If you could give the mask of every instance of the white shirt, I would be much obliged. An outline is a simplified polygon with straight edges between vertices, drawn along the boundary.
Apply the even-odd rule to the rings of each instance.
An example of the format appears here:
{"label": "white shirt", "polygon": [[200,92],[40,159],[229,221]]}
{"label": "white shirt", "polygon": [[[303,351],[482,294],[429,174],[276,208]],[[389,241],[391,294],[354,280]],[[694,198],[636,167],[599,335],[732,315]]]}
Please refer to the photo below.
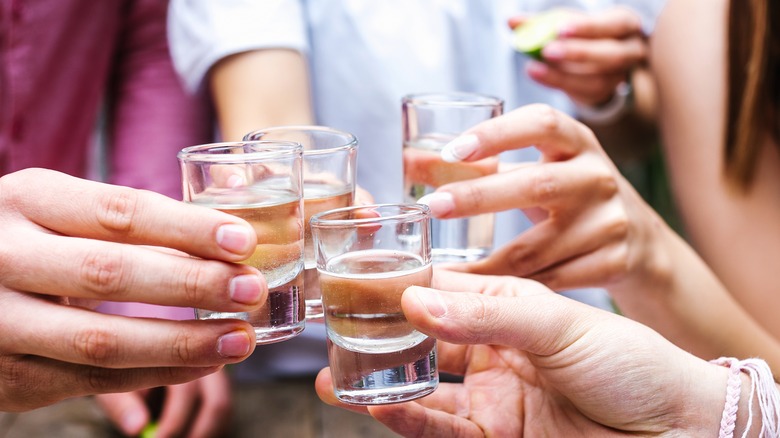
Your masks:
{"label": "white shirt", "polygon": [[[506,111],[534,102],[544,102],[570,114],[575,109],[566,95],[535,83],[524,73],[527,57],[512,49],[508,18],[520,14],[532,14],[554,7],[571,7],[593,12],[618,3],[634,3],[649,30],[662,4],[660,0],[625,0],[621,2],[600,0],[293,0],[171,0],[169,35],[175,66],[190,90],[199,89],[209,69],[223,57],[244,51],[267,48],[289,48],[305,53],[309,63],[316,123],[356,134],[359,141],[358,164],[358,183],[372,194],[378,202],[400,202],[402,198],[402,166],[401,97],[414,92],[463,91],[483,93],[504,99]],[[531,223],[518,211],[498,214],[496,225],[496,245],[504,243],[528,227]],[[501,159],[510,161],[537,160],[538,151],[529,148],[503,154]],[[581,294],[580,299],[605,308],[610,306],[605,292]]]}

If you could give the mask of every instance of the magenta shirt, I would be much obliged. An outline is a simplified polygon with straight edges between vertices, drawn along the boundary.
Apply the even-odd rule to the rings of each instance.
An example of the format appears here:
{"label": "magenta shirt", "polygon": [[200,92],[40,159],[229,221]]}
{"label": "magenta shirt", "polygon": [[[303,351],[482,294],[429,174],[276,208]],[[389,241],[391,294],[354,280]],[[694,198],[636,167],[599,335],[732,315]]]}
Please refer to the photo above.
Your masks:
{"label": "magenta shirt", "polygon": [[176,152],[183,147],[208,141],[211,134],[210,117],[203,102],[185,93],[173,69],[168,50],[166,31],[167,0],[0,0],[0,175],[28,167],[45,167],[81,177],[88,177],[92,141],[101,104],[105,104],[108,163],[107,182],[153,190],[181,200],[181,185]]}
{"label": "magenta shirt", "polygon": [[[84,178],[95,176],[89,173],[96,125],[102,105],[107,147],[107,182],[156,191],[181,200],[181,185],[176,153],[183,147],[209,141],[211,137],[210,116],[203,101],[185,93],[173,69],[168,50],[166,31],[167,0],[0,0],[0,175],[31,167],[49,168]],[[192,310],[132,304],[114,305],[105,305],[102,310],[136,315],[192,318]]]}

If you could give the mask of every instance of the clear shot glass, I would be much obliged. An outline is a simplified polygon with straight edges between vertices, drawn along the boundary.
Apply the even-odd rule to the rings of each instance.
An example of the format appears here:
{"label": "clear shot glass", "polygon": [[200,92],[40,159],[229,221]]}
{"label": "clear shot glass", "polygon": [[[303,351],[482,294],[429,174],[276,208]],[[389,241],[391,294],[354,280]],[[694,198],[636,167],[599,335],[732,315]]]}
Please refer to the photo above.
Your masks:
{"label": "clear shot glass", "polygon": [[356,206],[324,212],[311,217],[311,225],[324,308],[330,369],[337,399],[347,403],[367,405],[393,403],[415,399],[433,392],[438,384],[436,340],[414,329],[407,321],[401,309],[401,296],[406,288],[413,285],[429,287],[432,278],[430,235],[430,215],[427,206],[416,204],[380,204],[367,206]]}
{"label": "clear shot glass", "polygon": [[260,309],[249,312],[219,312],[203,309],[195,309],[197,319],[233,318],[245,320],[254,326],[257,344],[274,343],[294,337],[304,330],[305,322],[303,275],[302,146],[297,142],[249,141],[218,143],[193,146],[181,150],[178,155],[182,172],[184,201],[216,209],[240,217],[250,223],[256,231],[258,243],[253,255],[243,263],[256,267],[265,277],[269,292],[266,303]]}
{"label": "clear shot glass", "polygon": [[[503,114],[503,100],[480,94],[455,92],[450,93],[424,93],[407,95],[402,100],[403,155],[404,171],[404,201],[412,203],[448,183],[476,178],[498,172],[498,158],[492,157],[469,163],[448,163],[441,160],[440,153],[445,145],[471,127],[483,121]],[[465,262],[478,260],[487,256],[492,251],[495,214],[483,214],[466,218],[439,220],[432,220],[432,242],[434,263],[443,262]]]}
{"label": "clear shot glass", "polygon": [[352,134],[321,126],[280,126],[249,132],[243,140],[295,141],[303,145],[304,244],[305,248],[304,257],[305,269],[304,274],[306,317],[307,321],[323,322],[323,312],[321,294],[317,272],[309,221],[313,215],[324,211],[353,205],[355,191],[356,163],[358,144],[356,137]]}

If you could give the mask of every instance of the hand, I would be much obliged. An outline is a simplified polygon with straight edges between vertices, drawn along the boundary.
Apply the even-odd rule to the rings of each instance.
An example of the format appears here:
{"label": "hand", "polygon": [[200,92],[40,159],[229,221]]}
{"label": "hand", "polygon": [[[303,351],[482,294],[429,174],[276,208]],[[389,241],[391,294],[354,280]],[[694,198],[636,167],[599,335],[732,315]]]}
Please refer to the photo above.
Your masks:
{"label": "hand", "polygon": [[[543,62],[530,61],[527,70],[531,78],[546,86],[562,90],[574,101],[585,105],[596,106],[608,102],[615,92],[617,86],[628,79],[633,69],[645,63],[648,56],[648,45],[644,35],[639,17],[627,7],[613,7],[599,14],[587,15],[571,11],[571,18],[559,31],[558,38],[546,45],[542,51]],[[525,21],[524,17],[515,17],[508,22],[513,29]]]}
{"label": "hand", "polygon": [[[164,394],[155,437],[162,438],[180,436],[199,437],[224,436],[229,430],[231,415],[231,397],[229,377],[223,370],[194,381],[164,388]],[[97,395],[96,399],[109,418],[127,436],[137,436],[147,424],[154,419],[147,401],[149,390],[135,392]]]}
{"label": "hand", "polygon": [[258,240],[248,223],[236,217],[207,208],[181,203],[158,194],[86,181],[48,170],[28,169],[0,177],[0,303],[3,309],[0,332],[0,411],[21,411],[44,406],[69,397],[101,393],[120,392],[182,383],[213,373],[225,364],[243,361],[255,348],[255,336],[251,325],[239,320],[178,321],[132,318],[101,314],[88,309],[101,300],[124,301],[238,312],[253,310],[264,303],[267,292],[265,280],[255,268],[235,263],[250,256]]}
{"label": "hand", "polygon": [[434,217],[446,219],[507,210],[516,208],[525,210],[535,225],[485,259],[474,263],[452,266],[452,269],[484,274],[513,275],[535,279],[556,290],[598,286],[631,286],[649,278],[658,279],[663,236],[673,233],[619,173],[588,128],[569,117],[544,105],[530,105],[479,124],[445,147],[442,155],[470,162],[505,151],[535,145],[542,153],[539,163],[525,163],[482,178],[444,185],[420,201],[429,204]]}
{"label": "hand", "polygon": [[714,366],[685,353],[645,326],[557,295],[535,282],[507,277],[492,277],[438,271],[434,279],[438,288],[462,292],[452,293],[416,287],[406,289],[401,302],[408,321],[421,331],[440,340],[438,355],[440,370],[465,376],[462,384],[442,383],[434,393],[415,402],[371,407],[347,406],[336,401],[327,367],[317,376],[316,389],[321,399],[327,403],[370,414],[395,432],[408,437],[467,436],[604,436],[627,435],[712,436],[717,434],[727,376],[727,368]]}

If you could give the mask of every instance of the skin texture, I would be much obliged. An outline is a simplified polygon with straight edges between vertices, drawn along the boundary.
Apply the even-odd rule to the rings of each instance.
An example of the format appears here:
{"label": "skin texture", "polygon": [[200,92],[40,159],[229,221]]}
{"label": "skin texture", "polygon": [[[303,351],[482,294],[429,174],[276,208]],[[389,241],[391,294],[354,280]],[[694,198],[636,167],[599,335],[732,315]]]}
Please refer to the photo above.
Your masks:
{"label": "skin texture", "polygon": [[[371,407],[339,404],[333,393],[329,369],[322,370],[316,382],[317,393],[325,402],[370,415],[404,437],[562,436],[716,436],[719,427],[727,369],[706,363],[676,347],[648,328],[625,318],[598,310],[554,294],[538,283],[510,277],[489,277],[438,271],[434,279],[439,290],[411,287],[403,295],[403,310],[409,321],[421,331],[440,339],[438,354],[440,370],[464,376],[463,384],[442,383],[433,394],[413,402]],[[744,428],[745,415],[737,430]]]}
{"label": "skin texture", "polygon": [[[219,370],[223,365],[244,360],[254,349],[253,327],[240,320],[206,321],[175,321],[131,318],[101,314],[90,310],[99,300],[126,301],[230,311],[247,311],[263,305],[267,292],[265,281],[256,269],[234,263],[248,257],[257,242],[249,224],[228,214],[179,202],[154,193],[81,180],[50,170],[28,169],[0,177],[0,304],[7,313],[0,321],[0,332],[13,335],[0,336],[0,410],[18,412],[48,405],[68,397],[130,390],[187,382]],[[243,291],[240,301],[231,299],[231,291]]]}
{"label": "skin texture", "polygon": [[448,266],[454,270],[493,275],[510,275],[534,279],[555,290],[564,290],[583,287],[603,287],[608,289],[624,314],[650,326],[678,345],[706,359],[728,354],[737,357],[759,356],[765,358],[775,370],[780,370],[780,346],[734,300],[712,272],[690,247],[663,222],[619,173],[588,128],[567,116],[543,105],[530,105],[477,125],[445,148],[444,155],[453,147],[465,161],[478,160],[509,150],[535,145],[542,153],[541,161],[505,169],[495,175],[442,186],[426,200],[436,218],[451,218],[520,208],[535,222],[534,226],[479,262]]}
{"label": "skin texture", "polygon": [[[695,248],[712,268],[741,305],[776,338],[780,338],[780,321],[776,313],[780,300],[774,279],[780,257],[780,159],[777,148],[767,136],[762,143],[753,185],[749,192],[744,193],[730,189],[723,175],[723,134],[724,130],[726,53],[725,38],[727,1],[723,0],[712,2],[691,0],[687,1],[672,0],[659,22],[652,46],[653,68],[659,87],[660,120],[671,183],[687,234]],[[705,38],[690,38],[685,35],[709,35]]]}

